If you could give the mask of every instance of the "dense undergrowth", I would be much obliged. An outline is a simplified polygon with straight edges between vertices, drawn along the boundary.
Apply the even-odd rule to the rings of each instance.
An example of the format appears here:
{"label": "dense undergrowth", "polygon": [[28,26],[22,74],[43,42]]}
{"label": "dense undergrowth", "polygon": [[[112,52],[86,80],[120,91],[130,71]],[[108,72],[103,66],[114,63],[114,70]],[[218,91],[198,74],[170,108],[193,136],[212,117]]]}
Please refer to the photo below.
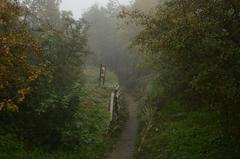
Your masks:
{"label": "dense undergrowth", "polygon": [[[34,145],[26,145],[26,142],[22,139],[13,134],[3,135],[3,133],[0,137],[0,158],[3,159],[57,159],[55,158],[61,159],[95,159],[102,158],[106,152],[111,150],[114,141],[124,122],[120,121],[115,123],[116,130],[109,132],[110,122],[109,114],[108,109],[108,105],[111,92],[117,82],[117,78],[114,74],[109,71],[108,73],[105,87],[99,88],[97,81],[98,73],[98,69],[94,67],[87,67],[84,71],[85,79],[85,83],[83,88],[79,92],[80,104],[77,110],[74,115],[74,120],[67,125],[63,131],[62,138],[64,138],[64,143],[67,148],[72,146],[71,151],[66,150],[58,150],[54,151],[50,150],[43,150],[39,147],[34,147]],[[11,127],[11,125],[7,125],[9,126],[4,127]]]}
{"label": "dense undergrowth", "polygon": [[[184,105],[180,104],[180,102],[174,101],[167,104],[158,110],[153,110],[151,116],[144,110],[141,116],[140,137],[139,136],[138,148],[136,151],[136,159],[146,159],[150,158],[155,159],[204,159],[228,159],[232,158],[226,153],[226,140],[221,132],[220,124],[214,114],[210,112],[202,110],[196,111],[188,111],[184,110]],[[145,138],[143,143],[141,144],[142,139]],[[148,131],[145,130],[149,127]]]}

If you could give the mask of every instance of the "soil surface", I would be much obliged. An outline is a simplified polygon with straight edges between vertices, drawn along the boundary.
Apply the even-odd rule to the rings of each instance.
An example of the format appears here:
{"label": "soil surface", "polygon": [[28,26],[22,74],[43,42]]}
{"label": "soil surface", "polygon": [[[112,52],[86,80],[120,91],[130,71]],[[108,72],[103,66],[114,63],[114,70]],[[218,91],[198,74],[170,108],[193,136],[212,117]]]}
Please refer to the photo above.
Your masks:
{"label": "soil surface", "polygon": [[133,97],[129,96],[128,95],[127,99],[129,115],[129,119],[126,124],[126,126],[121,135],[120,136],[119,141],[116,143],[115,148],[113,152],[107,156],[107,159],[132,159],[134,153],[136,140],[137,136],[138,122],[137,116],[138,112],[138,107],[136,102],[135,102]]}

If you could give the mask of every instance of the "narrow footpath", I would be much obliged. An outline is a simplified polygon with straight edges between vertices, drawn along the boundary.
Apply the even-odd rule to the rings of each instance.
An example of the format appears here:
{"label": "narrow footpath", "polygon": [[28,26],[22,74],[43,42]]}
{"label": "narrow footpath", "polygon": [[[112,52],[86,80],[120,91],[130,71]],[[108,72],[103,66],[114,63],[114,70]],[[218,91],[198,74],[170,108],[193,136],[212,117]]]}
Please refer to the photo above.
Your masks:
{"label": "narrow footpath", "polygon": [[127,99],[129,115],[129,119],[126,124],[126,126],[122,133],[118,142],[117,143],[113,152],[107,156],[107,159],[132,159],[133,157],[137,135],[138,121],[137,116],[138,112],[138,108],[137,104],[132,96],[129,96],[125,99]]}

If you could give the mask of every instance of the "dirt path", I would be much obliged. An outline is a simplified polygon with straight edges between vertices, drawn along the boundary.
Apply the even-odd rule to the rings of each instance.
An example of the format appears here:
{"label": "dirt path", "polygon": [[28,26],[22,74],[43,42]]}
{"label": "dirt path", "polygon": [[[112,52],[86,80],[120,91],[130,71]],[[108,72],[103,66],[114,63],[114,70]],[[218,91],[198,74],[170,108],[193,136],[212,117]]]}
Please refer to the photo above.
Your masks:
{"label": "dirt path", "polygon": [[112,153],[108,155],[107,159],[132,159],[133,154],[135,149],[135,145],[137,134],[138,123],[137,116],[138,109],[137,104],[134,100],[133,97],[129,96],[127,99],[129,114],[129,119],[127,123],[126,122],[126,126],[121,135],[120,138],[115,147],[115,149]]}

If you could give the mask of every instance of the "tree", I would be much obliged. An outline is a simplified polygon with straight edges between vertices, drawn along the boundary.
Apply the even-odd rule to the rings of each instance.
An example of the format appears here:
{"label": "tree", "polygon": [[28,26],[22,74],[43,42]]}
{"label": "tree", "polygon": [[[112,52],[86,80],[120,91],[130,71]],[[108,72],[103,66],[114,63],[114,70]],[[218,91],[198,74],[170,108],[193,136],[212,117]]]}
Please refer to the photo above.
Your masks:
{"label": "tree", "polygon": [[231,154],[237,153],[240,147],[239,138],[240,134],[239,116],[240,110],[238,106],[240,104],[239,95],[240,87],[239,83],[240,77],[239,69],[240,69],[239,61],[240,57],[239,46],[239,29],[240,25],[239,16],[239,2],[222,0],[218,1],[179,0],[166,1],[165,5],[159,5],[153,13],[149,15],[145,15],[137,10],[129,14],[138,24],[142,25],[144,29],[138,35],[134,42],[143,53],[151,67],[156,71],[156,83],[158,83],[158,89],[159,93],[157,98],[164,94],[164,96],[179,98],[185,102],[189,106],[189,110],[194,110],[202,108],[206,108],[213,113],[217,114],[222,125],[222,130],[229,143],[227,151],[231,152]]}
{"label": "tree", "polygon": [[0,53],[1,51],[0,60],[0,84],[1,82],[0,89],[1,94],[0,97],[0,110],[9,109],[14,111],[18,111],[20,109],[18,107],[20,103],[24,101],[26,95],[30,93],[31,89],[30,84],[35,81],[43,70],[44,66],[39,62],[34,64],[30,61],[33,59],[39,59],[42,51],[40,45],[34,38],[31,34],[28,29],[28,25],[23,18],[26,14],[26,9],[17,2],[9,0],[0,0],[0,12],[1,16],[0,23]]}
{"label": "tree", "polygon": [[[0,20],[1,24],[0,29],[1,54],[0,61],[1,71],[0,75],[1,79],[0,109],[12,109],[20,112],[1,111],[0,120],[1,134],[10,134],[24,140],[25,145],[38,146],[45,150],[63,148],[66,140],[69,140],[63,138],[65,132],[69,132],[69,123],[76,123],[75,115],[80,105],[80,97],[84,81],[83,72],[82,74],[84,59],[88,52],[86,45],[87,41],[86,32],[88,27],[83,20],[75,20],[70,12],[62,11],[59,10],[59,1],[55,1],[49,0],[45,1],[33,0],[27,0],[22,3],[8,0],[10,1],[1,1]],[[77,146],[70,142],[71,148]],[[28,95],[26,100],[23,99]]]}

